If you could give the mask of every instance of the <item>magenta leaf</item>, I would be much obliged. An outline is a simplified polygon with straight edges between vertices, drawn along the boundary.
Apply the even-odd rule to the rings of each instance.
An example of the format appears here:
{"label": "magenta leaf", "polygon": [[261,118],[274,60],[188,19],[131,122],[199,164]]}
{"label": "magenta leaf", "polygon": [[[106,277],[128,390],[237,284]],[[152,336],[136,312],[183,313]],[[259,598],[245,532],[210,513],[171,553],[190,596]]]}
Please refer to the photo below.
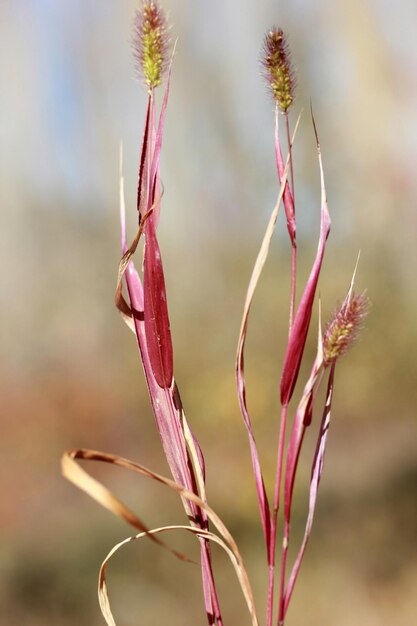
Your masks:
{"label": "magenta leaf", "polygon": [[[292,245],[295,246],[296,236],[296,226],[294,202],[288,181],[285,175],[285,186],[283,196],[283,201],[287,224],[288,231]],[[275,117],[275,151],[279,183],[283,184],[285,168],[280,141],[279,139],[278,128],[279,112],[277,107]]]}
{"label": "magenta leaf", "polygon": [[286,405],[290,402],[298,376],[300,366],[310,324],[315,294],[324,254],[326,242],[330,231],[330,217],[328,209],[320,147],[316,130],[314,125],[316,137],[321,180],[321,214],[320,237],[316,257],[296,314],[291,331],[285,356],[280,387],[281,404]]}
{"label": "magenta leaf", "polygon": [[302,562],[311,532],[315,511],[319,485],[324,465],[324,460],[331,415],[331,407],[333,394],[335,365],[333,365],[330,372],[327,389],[325,405],[321,422],[317,445],[312,467],[310,486],[309,505],[309,510],[303,540],[299,552],[297,556],[286,588],[284,604],[286,613],[294,588]]}
{"label": "magenta leaf", "polygon": [[310,376],[305,386],[302,397],[298,405],[290,438],[288,446],[284,490],[284,507],[285,519],[289,524],[292,499],[296,470],[306,427],[310,424],[314,399],[314,393],[316,386],[319,381],[323,363],[321,353],[319,353],[314,362]]}
{"label": "magenta leaf", "polygon": [[[171,69],[170,65],[157,132],[155,128],[155,109],[153,105],[153,95],[151,95],[148,107],[147,122],[148,131],[145,130],[145,139],[148,134],[148,141],[144,139],[142,153],[147,144],[151,151],[148,164],[146,156],[145,161],[150,167],[150,174],[148,182],[147,211],[153,209],[153,215],[149,218],[145,227],[145,233],[146,241],[144,257],[144,317],[145,333],[151,366],[158,385],[164,388],[169,388],[173,378],[173,353],[163,268],[160,250],[156,235],[156,227],[159,216],[160,197],[155,196],[160,193],[159,168],[162,139],[170,86]],[[151,143],[149,147],[149,134]]]}
{"label": "magenta leaf", "polygon": [[[158,128],[155,137],[154,146],[150,170],[150,197],[155,205],[154,210],[154,219],[155,229],[157,228],[159,220],[159,201],[155,202],[155,201],[161,194],[160,189],[159,172],[160,158],[162,146],[163,133],[165,122],[170,88],[172,68],[172,56],[168,70],[167,80],[163,100],[159,117]],[[173,53],[175,53],[175,47]]]}
{"label": "magenta leaf", "polygon": [[167,394],[167,390],[163,389],[157,382],[151,364],[147,344],[144,325],[144,291],[138,274],[131,261],[125,274],[131,308],[134,316],[134,325],[152,406],[163,447],[170,468],[175,481],[191,489],[192,485],[189,476],[185,441],[180,423],[179,414],[172,401],[172,394]]}
{"label": "magenta leaf", "polygon": [[144,319],[146,339],[151,366],[156,380],[160,387],[169,388],[173,378],[173,352],[168,311],[164,276],[161,256],[152,217],[148,219],[145,229],[146,240],[144,262]]}
{"label": "magenta leaf", "polygon": [[[271,540],[271,518],[270,507],[265,488],[260,461],[250,416],[247,405],[246,396],[246,387],[244,365],[244,355],[249,316],[252,302],[257,285],[267,258],[282,198],[284,193],[290,157],[288,156],[280,184],[280,189],[277,201],[270,216],[268,223],[252,272],[247,291],[239,336],[235,371],[239,403],[242,416],[248,433],[252,463],[263,530],[268,551],[268,558],[270,558],[269,547]],[[293,136],[294,141],[300,121],[301,114],[297,120]]]}
{"label": "magenta leaf", "polygon": [[[175,481],[194,493],[198,493],[197,482],[187,448],[183,427],[183,410],[178,390],[173,380],[172,349],[164,279],[161,257],[155,233],[154,216],[154,206],[146,211],[148,200],[144,206],[145,212],[140,216],[148,219],[140,226],[145,229],[146,238],[143,287],[132,261],[128,262],[123,273],[126,281],[133,320],[126,319],[131,327],[131,321],[136,334],[152,406],[165,455]],[[211,567],[210,545],[206,540],[200,538],[201,548],[201,562],[206,611],[209,622],[222,626],[222,621],[215,583]],[[187,516],[200,528],[207,529],[207,513],[192,502],[182,499]],[[125,229],[125,216],[123,184],[121,184],[121,206],[122,250],[126,252]],[[204,459],[200,448],[193,435],[193,440],[199,467],[204,480]],[[152,138],[153,130],[148,130],[148,145],[158,141]],[[156,310],[156,316],[149,312]],[[156,170],[156,177],[160,173]]]}
{"label": "magenta leaf", "polygon": [[244,328],[244,332],[239,340],[238,354],[236,368],[236,377],[238,392],[238,396],[241,413],[248,433],[251,457],[254,476],[262,524],[266,545],[268,548],[270,542],[271,524],[271,518],[269,502],[266,492],[256,443],[251,420],[247,406],[246,397],[246,389],[244,373],[244,347],[246,334],[247,318]]}
{"label": "magenta leaf", "polygon": [[138,174],[137,205],[137,209],[140,222],[142,216],[146,213],[148,200],[148,155],[151,148],[151,130],[152,104],[152,96],[150,95],[148,99],[145,127],[143,135]]}

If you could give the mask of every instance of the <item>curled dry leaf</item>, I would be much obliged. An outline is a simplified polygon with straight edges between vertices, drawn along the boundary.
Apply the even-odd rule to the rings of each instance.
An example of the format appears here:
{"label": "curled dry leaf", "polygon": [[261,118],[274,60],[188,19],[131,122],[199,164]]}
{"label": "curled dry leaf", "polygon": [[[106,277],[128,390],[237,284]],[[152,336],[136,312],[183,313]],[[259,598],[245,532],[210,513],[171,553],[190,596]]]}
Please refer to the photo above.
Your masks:
{"label": "curled dry leaf", "polygon": [[[119,456],[86,449],[76,449],[66,453],[62,460],[62,470],[65,477],[90,495],[91,485],[87,479],[80,473],[76,459],[104,462],[128,469],[162,484],[177,493],[183,498],[203,509],[223,539],[214,535],[215,540],[211,536],[207,539],[226,542],[228,550],[233,554],[233,563],[238,574],[238,579],[250,613],[253,626],[259,626],[255,606],[254,598],[248,575],[241,554],[233,537],[221,519],[209,505],[193,492],[186,489],[176,482],[152,471],[144,466]],[[204,538],[204,530],[192,526],[186,528]],[[151,531],[147,531],[140,534],[144,536]],[[92,477],[87,475],[88,479]]]}
{"label": "curled dry leaf", "polygon": [[[115,545],[106,557],[101,566],[99,575],[98,592],[100,608],[108,626],[117,626],[111,609],[106,578],[106,571],[110,560],[122,547],[133,541],[139,540],[149,535],[154,536],[161,533],[179,530],[194,534],[198,537],[215,543],[221,547],[226,553],[230,560],[234,568],[242,590],[244,589],[245,582],[240,565],[234,553],[223,540],[212,532],[206,531],[188,526],[180,525],[173,525],[153,529],[146,533],[140,533],[134,536],[129,537]],[[251,615],[253,626],[259,623],[253,618],[251,606],[248,604],[248,608]],[[248,599],[244,593],[245,600],[248,603]]]}

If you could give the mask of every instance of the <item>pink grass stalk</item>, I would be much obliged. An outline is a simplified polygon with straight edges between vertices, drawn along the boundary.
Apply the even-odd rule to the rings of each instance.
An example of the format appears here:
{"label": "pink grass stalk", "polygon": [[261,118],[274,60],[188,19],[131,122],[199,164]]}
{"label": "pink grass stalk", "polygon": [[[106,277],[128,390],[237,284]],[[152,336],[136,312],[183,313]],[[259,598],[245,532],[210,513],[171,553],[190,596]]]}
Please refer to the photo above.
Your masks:
{"label": "pink grass stalk", "polygon": [[[146,219],[143,231],[146,240],[143,267],[143,284],[131,260],[126,268],[125,277],[131,314],[148,386],[152,406],[166,457],[175,481],[199,495],[197,478],[194,472],[183,428],[183,410],[173,371],[173,352],[163,267],[156,231],[160,208],[160,154],[170,86],[171,65],[168,61],[167,27],[165,17],[157,2],[147,0],[137,15],[135,47],[136,56],[149,90],[147,110],[139,166],[137,204],[139,224]],[[216,623],[222,626],[222,619],[212,570],[209,543],[204,539],[200,539],[203,587],[208,624]],[[187,516],[202,530],[208,530],[208,522],[205,511],[183,499]],[[158,124],[156,128],[155,89],[161,82],[166,71],[168,76]],[[200,473],[204,480],[204,459],[200,448],[194,437]],[[122,252],[126,253],[126,241],[122,242]],[[126,228],[122,220],[122,232]]]}
{"label": "pink grass stalk", "polygon": [[[274,601],[277,595],[277,626],[283,626],[311,533],[328,437],[337,361],[350,347],[357,336],[369,307],[365,293],[357,295],[352,291],[356,268],[346,297],[334,313],[323,334],[319,325],[317,352],[293,416],[291,403],[298,379],[310,327],[315,298],[330,227],[321,151],[314,116],[312,122],[316,139],[321,191],[320,230],[316,255],[299,302],[296,307],[297,257],[293,146],[300,115],[291,138],[289,112],[294,101],[295,79],[286,38],[282,30],[274,28],[265,36],[262,62],[267,82],[275,102],[275,156],[280,192],[269,220],[248,286],[239,336],[235,371],[239,404],[248,437],[259,510],[265,544],[268,570],[266,624],[272,626],[274,622]],[[109,626],[115,625],[108,596],[105,572],[109,559],[121,547],[133,540],[147,537],[164,548],[169,548],[159,537],[159,533],[180,529],[193,533],[199,540],[204,604],[209,625],[224,626],[213,571],[209,541],[214,541],[225,549],[233,564],[249,610],[252,626],[259,626],[253,595],[240,552],[235,541],[219,517],[208,505],[205,486],[205,464],[202,451],[187,422],[174,374],[174,356],[162,257],[157,234],[162,196],[160,161],[171,81],[172,62],[166,18],[156,0],[144,0],[136,16],[134,48],[136,60],[148,94],[138,171],[137,202],[138,231],[131,244],[127,245],[123,176],[121,171],[120,206],[122,258],[120,262],[115,302],[124,319],[135,335],[158,431],[173,480],[160,476],[138,464],[116,456],[83,449],[70,451],[63,458],[63,474],[98,502],[142,532],[117,544],[103,562],[99,578],[99,599],[102,612]],[[247,402],[245,374],[245,346],[252,300],[269,251],[281,203],[284,208],[291,247],[291,285],[289,309],[289,332],[281,375],[279,395],[281,409],[274,490],[270,501],[264,481],[262,466]],[[180,496],[189,524],[149,530],[140,519],[108,490],[75,464],[75,459],[92,460],[119,465],[162,483]],[[287,581],[287,571],[294,489],[305,433],[313,424],[319,396],[318,391],[327,376],[327,387],[324,407],[318,407],[321,415],[309,486],[309,504],[304,535]],[[283,533],[279,581],[276,576],[277,534],[282,495],[283,497]],[[133,258],[142,235],[145,240],[142,275],[135,267]],[[284,159],[279,133],[279,116],[284,114],[287,155]],[[156,106],[155,89],[166,81],[159,113]],[[209,529],[209,519],[219,534],[215,535]],[[187,560],[186,556],[171,550],[180,559]]]}
{"label": "pink grass stalk", "polygon": [[[340,308],[333,321],[328,327],[322,346],[320,334],[317,355],[296,413],[287,449],[284,488],[284,529],[278,595],[278,626],[283,626],[287,610],[311,531],[319,483],[322,470],[330,413],[331,400],[333,393],[335,352],[339,357],[352,341],[366,312],[366,303],[363,297],[357,299],[353,297],[349,309],[346,305]],[[297,250],[294,193],[294,172],[288,110],[293,103],[295,81],[285,34],[279,29],[272,29],[265,37],[262,61],[269,86],[276,102],[275,123],[275,151],[279,182],[284,185],[283,202],[292,249],[289,337],[285,355],[280,387],[281,415],[278,441],[277,464],[269,538],[268,563],[267,626],[272,626],[275,579],[275,557],[277,528],[286,440],[286,434],[289,406],[297,381],[310,325],[315,295],[323,261],[326,243],[330,230],[330,220],[327,202],[321,153],[315,121],[312,113],[312,122],[316,139],[321,183],[321,213],[320,234],[316,257],[298,307],[295,314]],[[286,589],[285,580],[289,541],[293,490],[305,429],[311,424],[317,391],[320,386],[325,368],[332,363],[324,412],[319,434],[310,487],[310,505],[305,536]],[[279,135],[279,112],[284,113],[290,169],[290,184],[284,174],[284,163]]]}
{"label": "pink grass stalk", "polygon": [[[319,485],[323,469],[325,453],[330,422],[336,363],[339,358],[349,350],[360,331],[369,308],[369,302],[365,294],[356,295],[353,291],[353,278],[345,301],[336,310],[326,328],[324,336],[319,331],[319,344],[316,357],[311,374],[298,407],[288,450],[285,486],[285,508],[284,513],[285,523],[280,602],[280,618],[283,623],[300,569],[312,528]],[[315,397],[327,368],[330,369],[327,386],[326,398],[312,466],[311,475],[308,515],[303,539],[290,576],[285,591],[283,587],[289,540],[292,498],[297,467],[306,429],[311,425],[313,408]]]}

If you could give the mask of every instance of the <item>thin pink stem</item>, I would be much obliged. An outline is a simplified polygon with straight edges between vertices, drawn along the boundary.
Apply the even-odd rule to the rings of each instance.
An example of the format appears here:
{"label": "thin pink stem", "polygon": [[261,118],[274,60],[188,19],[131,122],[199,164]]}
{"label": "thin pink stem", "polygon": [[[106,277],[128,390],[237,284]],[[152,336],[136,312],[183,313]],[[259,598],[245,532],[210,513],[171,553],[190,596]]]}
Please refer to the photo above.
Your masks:
{"label": "thin pink stem", "polygon": [[278,626],[284,626],[285,614],[285,577],[287,557],[288,553],[288,549],[290,530],[290,523],[286,519],[285,523],[283,543],[282,550],[279,593]]}
{"label": "thin pink stem", "polygon": [[[286,511],[285,517],[281,561],[280,582],[279,593],[278,626],[284,626],[286,608],[285,595],[285,580],[287,560],[291,526],[292,496],[293,492],[292,490],[290,503],[288,507],[285,507]],[[300,439],[294,473],[295,475],[298,462],[299,456],[304,438],[305,430],[304,426],[302,432]]]}
{"label": "thin pink stem", "polygon": [[[289,502],[285,507],[285,518],[283,539],[281,563],[279,598],[278,626],[284,626],[286,613],[295,583],[295,579],[290,582],[290,595],[288,598],[288,590],[285,585],[285,581],[287,560],[290,537],[292,504],[293,492],[296,473],[306,430],[306,425],[303,424],[299,437],[295,454],[295,458],[294,465],[292,469],[292,475],[291,486],[289,494]],[[313,405],[320,388],[323,379],[324,371],[321,371],[319,376],[315,384],[313,391],[312,403]]]}
{"label": "thin pink stem", "polygon": [[292,249],[291,275],[291,290],[290,303],[289,326],[289,333],[290,335],[293,324],[295,307],[296,289],[296,279],[297,257],[297,248],[294,242]]}
{"label": "thin pink stem", "polygon": [[[268,576],[268,586],[267,607],[267,611],[266,622],[267,626],[272,626],[273,620],[273,610],[274,590],[275,568],[275,562],[269,563]],[[271,542],[272,540],[272,534],[271,536]]]}
{"label": "thin pink stem", "polygon": [[[303,559],[310,534],[314,513],[314,507],[312,514],[311,507],[311,500],[310,502],[310,507],[305,534],[295,563],[285,590],[284,599],[284,618],[287,611],[297,579]],[[328,414],[325,408],[320,426],[312,468],[312,480],[314,480],[314,474],[320,449],[323,434],[326,427],[326,422],[328,418]],[[325,371],[324,368],[321,372],[315,387],[313,404],[323,380]],[[334,376],[334,366],[333,364],[331,374],[331,384],[333,384]],[[300,452],[303,439],[302,437],[299,448],[299,452]],[[317,483],[317,489],[320,479],[320,473]],[[321,469],[317,471],[321,473]]]}
{"label": "thin pink stem", "polygon": [[205,539],[201,539],[201,564],[203,583],[204,584],[205,573],[207,573],[210,587],[211,600],[213,611],[213,616],[207,615],[208,623],[212,625],[212,618],[214,617],[217,626],[223,626],[222,616],[217,593],[216,585],[212,568],[211,554],[210,549],[209,541]]}
{"label": "thin pink stem", "polygon": [[290,129],[288,112],[285,113],[286,125],[286,129],[288,149],[290,156],[290,179],[292,196],[294,205],[295,210],[295,198],[294,175],[293,163],[292,152],[292,145]]}
{"label": "thin pink stem", "polygon": [[276,478],[275,485],[274,494],[273,513],[271,523],[271,528],[269,550],[268,556],[269,572],[267,606],[267,626],[272,626],[273,616],[274,582],[275,584],[275,558],[278,514],[279,509],[283,462],[286,427],[288,409],[288,405],[283,405],[282,410],[278,445]]}
{"label": "thin pink stem", "polygon": [[[294,239],[292,243],[291,281],[290,311],[289,320],[289,334],[293,324],[295,307],[296,289],[296,278],[297,256],[297,249],[294,234]],[[294,215],[294,221],[295,219],[295,196],[294,173],[291,136],[289,122],[288,111],[285,115],[286,125],[287,144],[288,148],[290,171],[290,188],[292,196]]]}

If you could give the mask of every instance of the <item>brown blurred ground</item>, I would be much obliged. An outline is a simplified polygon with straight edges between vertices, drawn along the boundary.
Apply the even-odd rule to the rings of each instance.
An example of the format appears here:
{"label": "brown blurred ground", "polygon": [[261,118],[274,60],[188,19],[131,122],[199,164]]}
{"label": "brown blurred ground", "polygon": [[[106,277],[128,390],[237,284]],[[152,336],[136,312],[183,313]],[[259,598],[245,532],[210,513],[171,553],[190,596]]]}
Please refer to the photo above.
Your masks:
{"label": "brown blurred ground", "polygon": [[[416,265],[417,53],[413,32],[417,10],[410,0],[393,10],[389,2],[293,2],[278,10],[275,4],[165,1],[179,38],[166,131],[163,170],[165,189],[161,235],[174,340],[176,374],[188,416],[206,454],[209,499],[237,536],[251,571],[262,618],[266,573],[245,433],[238,412],[233,377],[233,361],[246,285],[267,217],[277,191],[272,152],[272,108],[259,77],[258,56],[263,32],[274,22],[288,29],[299,74],[299,105],[307,109],[312,95],[322,145],[333,228],[320,286],[326,317],[346,290],[359,247],[362,253],[357,287],[367,289],[374,306],[359,344],[338,368],[332,429],[314,531],[288,620],[288,626],[410,625],[416,622],[417,553],[416,328]],[[0,5],[1,76],[0,221],[2,263],[0,393],[2,407],[0,601],[1,623],[8,626],[93,625],[103,624],[96,601],[96,576],[102,559],[113,544],[128,534],[130,530],[63,481],[58,470],[61,452],[76,445],[120,453],[166,473],[134,343],[112,305],[119,251],[117,206],[118,140],[124,141],[128,200],[133,233],[135,176],[145,97],[133,76],[129,42],[133,2],[83,2],[63,3],[7,0]],[[278,380],[286,329],[288,282],[288,249],[282,221],[255,303],[248,342],[248,398],[271,489],[278,415]],[[179,564],[161,551],[145,544],[125,550],[110,568],[110,590],[120,624],[204,623],[198,569]],[[318,175],[310,121],[305,113],[296,148],[297,195],[302,279],[313,257],[318,227]],[[103,471],[101,477],[150,524],[183,523],[181,507],[160,489],[123,473]],[[249,623],[230,568],[219,553],[217,563],[226,624]],[[293,536],[301,534],[307,497],[300,482]],[[192,552],[192,543],[177,537],[174,544]],[[306,462],[300,475],[307,479],[309,467]]]}

